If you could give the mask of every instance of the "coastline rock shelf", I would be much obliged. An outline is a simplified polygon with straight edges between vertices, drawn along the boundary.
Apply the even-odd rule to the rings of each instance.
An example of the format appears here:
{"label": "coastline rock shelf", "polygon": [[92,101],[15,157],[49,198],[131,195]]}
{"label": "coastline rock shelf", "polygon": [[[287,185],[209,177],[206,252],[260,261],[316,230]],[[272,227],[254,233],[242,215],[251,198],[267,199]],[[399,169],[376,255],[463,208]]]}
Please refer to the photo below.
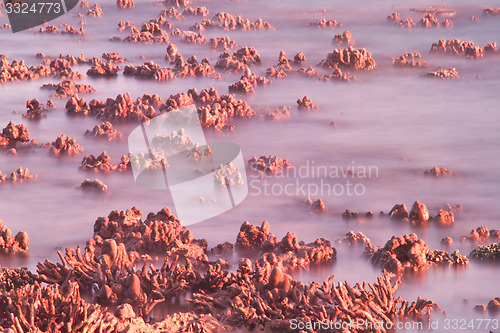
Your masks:
{"label": "coastline rock shelf", "polygon": [[[259,228],[247,222],[242,224],[234,246],[230,243],[220,244],[208,252],[206,240],[196,240],[193,236],[167,208],[143,218],[141,210],[134,207],[126,211],[113,211],[108,216],[97,218],[94,227],[94,237],[88,241],[85,248],[67,249],[64,255],[58,250],[60,263],[55,264],[48,260],[38,263],[36,275],[24,269],[2,269],[0,275],[0,293],[5,302],[0,302],[0,329],[10,329],[16,332],[25,332],[33,329],[69,332],[96,332],[103,330],[122,332],[133,330],[148,331],[174,327],[182,332],[187,327],[196,332],[219,331],[233,328],[288,330],[291,320],[300,317],[313,321],[324,320],[342,322],[362,321],[366,322],[352,332],[363,332],[371,326],[430,314],[432,310],[441,309],[433,301],[419,298],[411,303],[394,294],[402,280],[385,271],[374,283],[335,282],[335,277],[331,276],[321,284],[315,283],[303,284],[287,273],[321,263],[326,264],[335,261],[336,251],[326,239],[320,239],[308,244],[297,240],[296,234],[288,232],[281,240],[272,234],[265,220]],[[192,303],[192,311],[163,316],[158,320],[151,320],[150,314],[155,306],[174,298],[188,296],[187,302]],[[256,260],[241,258],[234,272],[226,270],[230,263],[221,258],[211,262],[208,255],[229,255],[234,251],[260,253],[261,257]],[[26,233],[21,232],[10,242],[27,251],[29,242]],[[161,269],[155,268],[148,253],[166,253]],[[4,226],[2,234],[11,234]]]}

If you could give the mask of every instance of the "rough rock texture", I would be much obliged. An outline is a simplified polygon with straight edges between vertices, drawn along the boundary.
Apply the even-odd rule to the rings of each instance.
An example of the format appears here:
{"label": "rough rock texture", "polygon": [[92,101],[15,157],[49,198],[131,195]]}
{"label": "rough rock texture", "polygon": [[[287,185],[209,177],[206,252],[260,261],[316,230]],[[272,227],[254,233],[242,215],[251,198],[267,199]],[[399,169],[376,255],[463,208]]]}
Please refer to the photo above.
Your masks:
{"label": "rough rock texture", "polygon": [[395,67],[400,67],[398,68],[407,67],[411,67],[409,68],[418,67],[427,67],[427,63],[425,61],[421,60],[422,58],[419,52],[415,51],[416,52],[408,52],[395,59],[393,65]]}
{"label": "rough rock texture", "polygon": [[475,59],[482,58],[484,54],[484,48],[479,46],[474,45],[474,43],[470,41],[463,41],[456,39],[445,41],[444,39],[440,39],[437,43],[433,43],[430,51],[433,52],[445,53],[450,54],[467,57],[468,58]]}
{"label": "rough rock texture", "polygon": [[469,265],[469,260],[466,256],[460,255],[458,250],[456,250],[450,254],[445,251],[434,250],[427,255],[427,262],[436,264],[440,264],[463,265]]}
{"label": "rough rock texture", "polygon": [[297,101],[298,108],[301,110],[313,110],[318,109],[318,106],[312,102],[312,101],[308,96],[304,96],[301,100],[300,97]]}
{"label": "rough rock texture", "polygon": [[56,90],[52,96],[52,97],[57,98],[67,98],[79,94],[96,92],[95,88],[90,85],[84,84],[76,84],[69,80],[65,80],[60,83],[56,84],[44,84],[41,89]]}
{"label": "rough rock texture", "polygon": [[335,20],[326,20],[326,18],[323,18],[318,21],[311,22],[310,25],[310,26],[315,27],[322,29],[323,28],[327,28],[342,27],[342,22],[338,22]]}
{"label": "rough rock texture", "polygon": [[456,79],[460,78],[458,72],[455,68],[445,69],[441,67],[440,68],[433,72],[429,72],[427,73],[427,77],[437,78],[444,79]]}
{"label": "rough rock texture", "polygon": [[8,178],[6,174],[5,176],[0,170],[0,183],[7,182],[15,183],[20,182],[24,182],[39,178],[38,177],[38,175],[34,174],[30,174],[29,169],[27,168],[23,169],[22,166],[15,171],[11,173],[9,177]]}
{"label": "rough rock texture", "polygon": [[377,250],[370,259],[370,261],[386,270],[393,272],[397,272],[407,269],[418,270],[423,268],[427,268],[427,256],[429,253],[429,249],[423,240],[418,239],[417,234],[411,234],[398,237],[394,236],[385,244],[383,248]]}
{"label": "rough rock texture", "polygon": [[88,179],[82,181],[80,185],[76,187],[83,189],[81,190],[89,190],[101,192],[106,192],[108,191],[108,187],[101,181],[97,179],[92,180]]}
{"label": "rough rock texture", "polygon": [[355,41],[352,37],[352,35],[350,31],[345,31],[344,33],[340,34],[336,34],[333,39],[332,42],[340,46],[346,47],[355,45]]}
{"label": "rough rock texture", "polygon": [[323,200],[319,198],[315,201],[314,201],[310,198],[309,197],[306,201],[312,211],[316,213],[322,213],[328,211],[328,207],[324,204]]}
{"label": "rough rock texture", "polygon": [[121,172],[129,169],[131,165],[130,157],[126,155],[122,155],[120,163],[116,164],[110,163],[111,159],[104,150],[97,158],[93,155],[85,156],[82,161],[80,168],[85,171],[102,172],[108,173],[109,172],[117,171]]}
{"label": "rough rock texture", "polygon": [[61,156],[65,155],[71,157],[80,155],[84,150],[80,145],[76,143],[76,140],[68,137],[64,134],[60,135],[62,136],[57,137],[55,141],[50,144],[49,152],[53,155],[57,156]]}
{"label": "rough rock texture", "polygon": [[106,140],[109,141],[119,141],[123,140],[123,136],[122,133],[115,129],[114,129],[112,124],[108,121],[95,126],[92,131],[88,130],[84,133],[84,135]]}
{"label": "rough rock texture", "polygon": [[273,174],[286,172],[289,167],[291,167],[291,163],[287,160],[278,158],[277,156],[269,155],[268,157],[264,156],[261,156],[258,158],[254,156],[248,162],[248,166],[251,171],[257,172],[261,174],[261,176],[267,175],[271,175]]}
{"label": "rough rock texture", "polygon": [[492,261],[494,262],[500,259],[500,243],[493,243],[489,245],[481,245],[477,247],[470,253],[470,257],[472,258],[481,260],[486,261]]}
{"label": "rough rock texture", "polygon": [[245,31],[250,30],[257,30],[261,31],[268,30],[274,30],[274,27],[268,22],[264,21],[260,18],[253,23],[239,15],[234,17],[232,14],[225,12],[218,12],[213,16],[212,20],[204,19],[200,24],[206,28],[218,27],[227,30],[241,30]]}
{"label": "rough rock texture", "polygon": [[[0,218],[0,254],[11,254],[22,253],[26,254],[28,252],[29,244],[29,237],[27,233],[23,231],[19,231],[13,238],[11,231],[7,226],[3,225],[3,222]],[[0,281],[1,283],[1,276]]]}
{"label": "rough rock texture", "polygon": [[481,226],[471,231],[469,236],[463,236],[461,237],[462,241],[468,240],[476,242],[483,242],[491,240],[500,240],[500,230],[496,229],[493,229],[489,230],[485,226]]}
{"label": "rough rock texture", "polygon": [[434,167],[429,170],[425,170],[424,173],[424,175],[428,175],[437,177],[446,176],[455,176],[458,174],[457,173],[451,170],[449,170],[444,167],[438,168],[439,167]]}
{"label": "rough rock texture", "polygon": [[348,68],[357,70],[362,69],[367,70],[371,70],[375,69],[377,65],[373,59],[372,60],[371,54],[364,49],[355,50],[351,45],[350,47],[343,49],[336,49],[331,53],[327,54],[326,60],[322,61],[321,64],[323,67],[327,67],[332,69],[337,68]]}
{"label": "rough rock texture", "polygon": [[15,125],[12,121],[2,130],[2,132],[0,135],[0,148],[7,149],[16,148],[18,143],[26,143],[30,141],[30,138],[28,130],[24,124]]}

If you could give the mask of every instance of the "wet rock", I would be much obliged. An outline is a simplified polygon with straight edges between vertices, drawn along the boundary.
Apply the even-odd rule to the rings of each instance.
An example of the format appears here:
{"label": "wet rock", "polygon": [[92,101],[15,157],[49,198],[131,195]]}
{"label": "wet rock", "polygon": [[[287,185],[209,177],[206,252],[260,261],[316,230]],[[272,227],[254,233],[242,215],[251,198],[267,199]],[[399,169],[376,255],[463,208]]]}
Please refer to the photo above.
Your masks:
{"label": "wet rock", "polygon": [[290,112],[292,107],[288,106],[281,106],[276,108],[275,108],[271,111],[266,113],[266,114],[264,118],[267,120],[273,120],[278,121],[283,120],[287,120],[291,118]]}
{"label": "wet rock", "polygon": [[433,218],[433,222],[434,221],[440,225],[445,226],[449,226],[454,224],[454,214],[445,210],[441,210],[441,208],[438,212],[438,214]]}
{"label": "wet rock", "polygon": [[100,77],[105,76],[103,77],[117,76],[118,71],[120,70],[120,66],[115,66],[110,62],[106,62],[108,63],[100,62],[102,63],[97,63],[92,66],[87,72],[87,75],[93,77]]}
{"label": "wet rock", "polygon": [[92,131],[87,130],[84,134],[85,136],[89,136],[101,139],[104,139],[108,141],[119,141],[123,140],[123,136],[122,133],[115,129],[114,129],[112,124],[108,121],[95,126]]}
{"label": "wet rock", "polygon": [[274,27],[269,23],[260,19],[260,18],[253,23],[239,15],[234,17],[232,14],[225,12],[218,12],[213,16],[212,20],[205,19],[200,23],[206,28],[211,28],[216,27],[221,28],[225,30],[241,30],[245,31],[250,30],[256,30],[260,31],[269,30],[274,30]]}
{"label": "wet rock", "polygon": [[36,98],[32,100],[28,100],[26,103],[27,112],[23,114],[23,118],[31,119],[34,120],[38,120],[45,116],[46,116],[45,113],[46,109],[45,109],[43,104],[39,102],[40,101]]}
{"label": "wet rock", "polygon": [[366,246],[371,245],[371,242],[369,238],[361,232],[356,233],[353,231],[349,231],[349,232],[345,234],[344,238],[340,241],[340,243],[344,243],[348,245],[354,246],[358,246],[361,245]]}
{"label": "wet rock", "polygon": [[[29,244],[29,238],[27,233],[23,231],[18,232],[15,237],[12,237],[11,231],[7,226],[3,225],[3,222],[0,218],[0,253],[10,255],[20,253],[25,254],[28,252]],[[6,283],[4,279],[2,284],[2,277],[0,274],[0,286]],[[1,272],[4,273],[4,271]]]}
{"label": "wet rock", "polygon": [[218,69],[236,73],[244,73],[248,70],[248,65],[253,64],[259,64],[263,61],[255,48],[251,47],[243,47],[238,50],[231,55],[224,53],[219,56],[219,58],[214,67]]}
{"label": "wet rock", "polygon": [[230,162],[228,164],[222,165],[218,168],[214,177],[214,181],[216,186],[223,188],[228,185],[233,186],[240,186],[244,185],[244,181],[239,168],[235,165]]}
{"label": "wet rock", "polygon": [[38,177],[38,175],[34,174],[30,174],[29,169],[20,167],[15,171],[10,174],[10,177],[5,176],[7,175],[2,175],[0,170],[0,183],[8,181],[9,182],[14,183],[21,182],[25,182],[39,178]]}
{"label": "wet rock", "polygon": [[117,0],[117,6],[121,8],[135,8],[135,5],[134,0]]}
{"label": "wet rock", "polygon": [[455,176],[458,174],[450,170],[449,170],[444,167],[439,168],[437,167],[433,167],[433,168],[429,170],[425,170],[424,173],[425,175],[429,175],[437,177],[444,176]]}
{"label": "wet rock", "polygon": [[439,22],[432,14],[428,13],[420,20],[420,25],[423,27],[429,28],[434,27],[438,27],[440,26]]}
{"label": "wet rock", "polygon": [[248,166],[252,171],[257,172],[262,174],[260,175],[273,175],[273,174],[286,172],[286,171],[290,166],[291,168],[291,164],[288,160],[280,159],[276,156],[270,155],[268,157],[264,156],[261,156],[258,158],[254,156],[248,162]]}
{"label": "wet rock", "polygon": [[83,181],[82,182],[78,187],[84,190],[91,190],[101,192],[106,192],[108,191],[108,187],[101,181],[97,179],[92,180],[88,179],[87,179]]}
{"label": "wet rock", "polygon": [[373,212],[371,211],[364,213],[357,212],[351,211],[348,209],[346,209],[342,215],[343,219],[348,219],[346,220],[352,219],[356,219],[361,217],[372,218],[373,216]]}
{"label": "wet rock", "polygon": [[115,99],[109,98],[104,102],[94,100],[90,102],[90,113],[95,114],[97,118],[107,121],[125,121],[144,122],[157,116],[156,108],[160,107],[163,102],[161,98],[157,95],[150,95],[146,94],[134,100],[128,92],[124,94],[119,94]]}
{"label": "wet rock", "polygon": [[275,236],[269,232],[269,225],[267,221],[262,222],[261,227],[257,227],[251,224],[247,220],[240,226],[240,231],[236,239],[235,248],[241,250],[246,250],[259,249],[265,241]]}
{"label": "wet rock", "polygon": [[102,17],[104,14],[101,7],[97,4],[94,4],[93,6],[88,9],[87,14],[88,16],[93,17]]}
{"label": "wet rock", "polygon": [[407,67],[427,67],[427,63],[425,61],[421,60],[422,58],[420,54],[421,53],[414,51],[416,52],[408,52],[395,59],[393,65],[395,67],[400,67],[398,68]]}
{"label": "wet rock", "polygon": [[427,256],[429,253],[429,249],[423,240],[418,239],[417,234],[412,234],[399,237],[394,236],[385,244],[383,248],[377,250],[370,259],[371,262],[389,271],[394,272],[401,271],[407,269],[418,270],[427,267]]}
{"label": "wet rock", "polygon": [[319,213],[326,212],[328,209],[322,200],[323,199],[318,198],[317,200],[313,202],[312,199],[308,198],[306,202],[314,212]]}
{"label": "wet rock", "polygon": [[80,145],[76,143],[76,140],[68,137],[63,134],[61,136],[57,137],[55,141],[51,142],[49,152],[53,155],[57,156],[61,156],[65,155],[71,157],[80,155],[84,150]]}
{"label": "wet rock", "polygon": [[240,79],[240,80],[233,84],[228,87],[229,92],[240,93],[254,93],[254,87],[259,86],[265,86],[271,83],[271,81],[264,77],[258,76],[250,71],[250,69],[247,69],[244,75]]}
{"label": "wet rock", "polygon": [[205,7],[200,7],[196,6],[198,7],[188,7],[183,10],[182,14],[188,16],[190,15],[195,16],[200,16],[205,17],[209,15],[209,12],[207,8]]}
{"label": "wet rock", "polygon": [[301,100],[300,97],[297,101],[298,106],[299,110],[313,110],[318,109],[318,106],[313,103],[311,99],[307,96],[304,96]]}
{"label": "wet rock", "polygon": [[356,77],[352,75],[348,72],[342,72],[342,70],[338,68],[335,68],[330,76],[326,76],[326,75],[321,78],[322,81],[339,81],[344,82],[357,81]]}
{"label": "wet rock", "polygon": [[428,72],[426,77],[430,77],[444,79],[456,79],[460,78],[458,72],[455,68],[445,69],[441,67],[439,69],[433,72]]}
{"label": "wet rock", "polygon": [[468,240],[476,242],[482,242],[490,240],[500,240],[500,230],[496,229],[493,229],[489,230],[484,226],[480,226],[479,228],[473,229],[468,237],[464,236],[463,237],[463,241]]}
{"label": "wet rock", "polygon": [[75,95],[87,93],[91,93],[96,92],[95,88],[90,85],[84,84],[76,84],[69,80],[65,80],[58,84],[45,84],[41,87],[42,89],[55,90],[55,92],[52,96],[55,98],[67,98]]}
{"label": "wet rock", "polygon": [[448,236],[446,237],[441,240],[441,244],[445,245],[449,247],[451,247],[453,243],[453,239],[450,237]]}
{"label": "wet rock", "polygon": [[138,78],[145,79],[153,79],[157,81],[169,81],[174,79],[175,75],[173,71],[168,68],[164,68],[157,64],[151,61],[138,66],[128,65],[124,68],[124,75],[129,76],[134,76]]}
{"label": "wet rock", "polygon": [[396,22],[400,21],[401,17],[400,19],[400,14],[396,12],[392,13],[391,15],[387,16],[387,20],[389,21],[393,21]]}
{"label": "wet rock", "polygon": [[232,40],[228,37],[213,37],[215,38],[210,38],[209,43],[208,41],[210,47],[215,50],[222,51],[227,51],[232,49],[236,47],[237,43],[233,40]]}
{"label": "wet rock", "polygon": [[177,54],[174,61],[174,66],[172,70],[176,76],[181,77],[206,77],[211,76],[215,74],[215,70],[211,67],[209,62],[207,58],[202,59],[200,63],[195,56],[189,57],[185,62],[181,54]]}
{"label": "wet rock", "polygon": [[[156,43],[161,44],[169,42],[169,36],[168,32],[161,28],[159,23],[154,22],[150,22],[142,25],[141,30],[134,27],[131,28],[131,34],[125,38],[124,38],[123,42],[134,43],[140,43],[151,44]],[[170,22],[164,22],[163,25],[170,29],[171,25]]]}
{"label": "wet rock", "polygon": [[201,32],[197,33],[193,31],[180,31],[179,29],[175,29],[171,31],[172,36],[178,36],[182,38],[182,41],[193,44],[205,44],[207,43],[207,39],[205,37]]}
{"label": "wet rock", "polygon": [[490,261],[494,262],[500,259],[500,243],[493,243],[489,245],[481,245],[477,247],[470,253],[470,257],[476,259],[484,261]]}
{"label": "wet rock", "polygon": [[127,155],[123,155],[121,159],[120,163],[116,164],[110,163],[111,159],[104,150],[97,158],[93,155],[85,156],[82,161],[80,168],[85,171],[103,172],[107,173],[115,171],[122,172],[130,169],[131,163],[130,159]]}
{"label": "wet rock", "polygon": [[327,54],[326,60],[323,60],[320,65],[331,69],[338,68],[349,68],[357,70],[362,69],[367,70],[371,70],[375,69],[377,65],[373,59],[372,60],[371,54],[364,49],[355,50],[351,45],[350,47],[343,49],[336,49],[331,53]]}
{"label": "wet rock", "polygon": [[23,60],[20,61],[14,60],[10,63],[5,55],[0,55],[0,84],[8,82],[13,82],[27,80],[33,80],[49,76],[54,73],[50,66],[41,65],[28,67]]}
{"label": "wet rock", "polygon": [[469,261],[467,257],[459,254],[459,250],[455,250],[451,255],[444,251],[434,250],[427,255],[427,262],[436,264],[440,265],[441,264],[446,264],[458,266],[463,265],[468,265]]}
{"label": "wet rock", "polygon": [[35,284],[36,276],[32,273],[25,267],[21,267],[17,268],[0,268],[0,293],[9,292],[13,290],[21,289],[23,286],[28,285]]}
{"label": "wet rock", "polygon": [[12,121],[2,130],[2,132],[0,135],[0,148],[8,149],[12,148],[16,148],[18,143],[26,143],[30,141],[30,138],[28,130],[24,124],[15,125]]}
{"label": "wet rock", "polygon": [[500,15],[500,8],[487,8],[483,9],[483,14],[485,15],[492,16],[496,16]]}
{"label": "wet rock", "polygon": [[120,53],[114,52],[107,52],[109,53],[104,53],[102,54],[102,58],[108,62],[115,63],[122,63],[127,61],[127,59],[121,56]]}
{"label": "wet rock", "polygon": [[412,223],[427,223],[429,219],[429,212],[426,206],[418,201],[415,201],[411,209],[409,214],[409,218]]}
{"label": "wet rock", "polygon": [[355,41],[356,40],[352,39],[352,35],[350,31],[345,31],[344,33],[340,34],[336,34],[332,42],[338,45],[338,46],[342,46],[346,47],[355,45]]}
{"label": "wet rock", "polygon": [[304,54],[305,53],[299,52],[294,56],[294,63],[299,64],[307,60],[306,59],[306,58]]}
{"label": "wet rock", "polygon": [[433,52],[443,53],[456,55],[474,59],[482,58],[484,54],[484,48],[479,46],[474,45],[474,43],[470,41],[463,41],[456,39],[445,41],[444,39],[440,39],[437,43],[433,43],[430,51]]}
{"label": "wet rock", "polygon": [[310,26],[314,27],[323,28],[327,28],[342,27],[342,22],[338,22],[335,20],[326,20],[326,18],[323,18],[318,21],[311,22],[310,25]]}

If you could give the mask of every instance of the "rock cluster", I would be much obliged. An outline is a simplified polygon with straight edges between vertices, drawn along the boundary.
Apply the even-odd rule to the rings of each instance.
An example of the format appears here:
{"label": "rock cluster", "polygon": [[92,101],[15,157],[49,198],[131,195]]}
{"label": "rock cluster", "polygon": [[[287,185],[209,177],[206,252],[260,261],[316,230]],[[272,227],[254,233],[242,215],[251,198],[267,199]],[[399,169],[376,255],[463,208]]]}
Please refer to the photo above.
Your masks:
{"label": "rock cluster", "polygon": [[67,98],[79,94],[96,92],[95,88],[90,85],[86,84],[80,84],[74,83],[69,80],[65,80],[57,84],[50,83],[42,85],[42,89],[55,90],[55,91],[52,97],[57,98]]}
{"label": "rock cluster", "polygon": [[433,43],[431,47],[431,52],[445,53],[450,54],[467,57],[467,58],[474,59],[482,58],[484,55],[484,48],[480,46],[474,45],[473,41],[463,41],[456,39],[445,41],[444,39],[440,39],[437,43]]}
{"label": "rock cluster", "polygon": [[67,135],[63,134],[57,137],[55,141],[51,142],[50,146],[49,151],[52,155],[59,156],[79,156],[84,149],[80,145],[76,143],[76,140],[66,136]]}
{"label": "rock cluster", "polygon": [[318,109],[318,106],[312,102],[312,101],[308,96],[304,96],[301,100],[300,97],[297,101],[297,103],[299,110],[313,110]]}
{"label": "rock cluster", "polygon": [[0,171],[0,183],[9,182],[13,183],[31,181],[29,180],[37,179],[38,175],[34,174],[30,174],[29,169],[20,167],[15,171],[11,173],[9,177]]}
{"label": "rock cluster", "polygon": [[128,170],[131,162],[129,156],[125,155],[122,156],[120,163],[116,164],[110,163],[111,159],[104,150],[101,154],[96,157],[93,155],[89,155],[84,157],[81,163],[80,169],[85,171],[102,172],[107,172],[105,173],[116,171],[122,172]]}
{"label": "rock cluster", "polygon": [[456,79],[460,78],[458,72],[455,68],[445,69],[441,66],[440,68],[433,72],[429,72],[425,75],[428,77],[443,79]]}
{"label": "rock cluster", "polygon": [[321,64],[323,67],[327,67],[332,69],[337,68],[349,68],[357,70],[361,69],[368,70],[372,70],[376,68],[376,64],[370,53],[363,49],[356,50],[351,46],[344,49],[336,49],[331,53],[328,54],[326,60],[322,61]]}
{"label": "rock cluster", "polygon": [[274,27],[269,23],[260,19],[260,18],[253,23],[239,15],[234,17],[232,14],[225,12],[218,12],[213,16],[212,20],[204,19],[200,24],[206,28],[218,27],[227,30],[257,30],[261,31],[266,30],[274,30]]}
{"label": "rock cluster", "polygon": [[120,141],[124,138],[123,137],[122,133],[115,129],[114,129],[112,124],[108,121],[95,126],[92,131],[88,130],[83,134],[87,136],[97,137],[95,138],[105,139],[108,141]]}
{"label": "rock cluster", "polygon": [[421,56],[419,52],[415,51],[416,52],[408,52],[395,59],[393,65],[395,67],[427,67],[427,62],[423,61]]}
{"label": "rock cluster", "polygon": [[[0,218],[0,254],[6,254],[27,253],[29,246],[29,237],[27,233],[23,231],[19,231],[13,238],[11,231],[7,226],[3,225],[3,222]],[[0,285],[5,284],[4,282]]]}
{"label": "rock cluster", "polygon": [[0,135],[0,148],[7,149],[16,148],[18,143],[26,143],[30,141],[30,138],[28,130],[24,124],[15,125],[12,121],[2,130],[2,132]]}
{"label": "rock cluster", "polygon": [[76,187],[83,189],[81,190],[89,190],[101,192],[106,192],[108,191],[108,187],[101,181],[97,179],[92,180],[88,179],[82,181],[80,185]]}
{"label": "rock cluster", "polygon": [[248,166],[250,170],[256,172],[260,173],[262,177],[265,175],[272,175],[278,173],[282,173],[286,171],[290,166],[291,168],[291,163],[287,160],[278,158],[277,156],[269,155],[268,157],[264,156],[261,156],[258,158],[254,156],[248,162]]}

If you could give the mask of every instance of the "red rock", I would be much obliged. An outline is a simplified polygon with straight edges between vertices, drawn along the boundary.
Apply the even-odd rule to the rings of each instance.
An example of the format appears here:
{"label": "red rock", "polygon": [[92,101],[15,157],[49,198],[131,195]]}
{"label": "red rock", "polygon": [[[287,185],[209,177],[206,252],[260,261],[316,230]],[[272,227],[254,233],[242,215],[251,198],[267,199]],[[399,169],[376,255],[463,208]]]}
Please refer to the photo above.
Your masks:
{"label": "red rock", "polygon": [[301,99],[299,99],[297,100],[298,108],[301,110],[311,110],[318,109],[318,106],[313,103],[311,99],[307,96],[305,96]]}
{"label": "red rock", "polygon": [[321,64],[323,67],[327,67],[332,69],[337,68],[352,68],[356,70],[362,69],[367,70],[372,70],[376,68],[376,62],[371,58],[371,54],[364,49],[355,50],[352,46],[345,49],[337,49],[332,52],[328,54],[326,60],[322,61]]}

